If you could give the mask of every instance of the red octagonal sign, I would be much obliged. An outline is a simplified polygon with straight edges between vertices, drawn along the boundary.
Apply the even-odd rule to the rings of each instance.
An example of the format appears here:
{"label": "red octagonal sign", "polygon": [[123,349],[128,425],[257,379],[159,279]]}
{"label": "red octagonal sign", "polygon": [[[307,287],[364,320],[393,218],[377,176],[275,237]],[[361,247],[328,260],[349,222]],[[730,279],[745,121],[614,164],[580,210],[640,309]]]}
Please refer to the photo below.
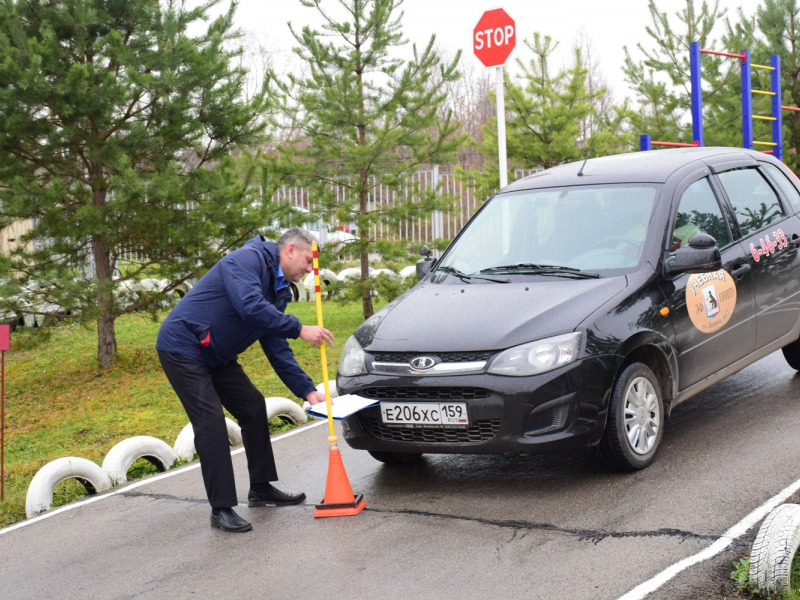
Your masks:
{"label": "red octagonal sign", "polygon": [[503,66],[516,44],[516,33],[515,22],[503,9],[499,8],[485,12],[475,27],[473,34],[473,44],[474,52],[478,59],[487,67]]}

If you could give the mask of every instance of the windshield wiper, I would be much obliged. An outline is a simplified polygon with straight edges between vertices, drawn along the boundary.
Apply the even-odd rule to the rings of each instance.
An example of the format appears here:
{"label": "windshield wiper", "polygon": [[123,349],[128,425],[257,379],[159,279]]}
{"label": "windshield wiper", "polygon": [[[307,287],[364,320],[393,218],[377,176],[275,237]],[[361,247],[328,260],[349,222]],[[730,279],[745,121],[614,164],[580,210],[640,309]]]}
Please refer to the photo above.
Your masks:
{"label": "windshield wiper", "polygon": [[453,267],[447,266],[440,266],[435,270],[442,272],[451,274],[459,278],[463,281],[468,281],[472,279],[479,279],[499,283],[508,283],[511,281],[507,279],[501,279],[479,276],[481,275],[469,275]]}
{"label": "windshield wiper", "polygon": [[584,272],[579,269],[565,266],[535,264],[533,263],[516,263],[518,264],[504,265],[487,268],[480,271],[482,273],[523,271],[535,274],[566,274],[578,277],[591,278],[600,278],[599,274],[591,272]]}

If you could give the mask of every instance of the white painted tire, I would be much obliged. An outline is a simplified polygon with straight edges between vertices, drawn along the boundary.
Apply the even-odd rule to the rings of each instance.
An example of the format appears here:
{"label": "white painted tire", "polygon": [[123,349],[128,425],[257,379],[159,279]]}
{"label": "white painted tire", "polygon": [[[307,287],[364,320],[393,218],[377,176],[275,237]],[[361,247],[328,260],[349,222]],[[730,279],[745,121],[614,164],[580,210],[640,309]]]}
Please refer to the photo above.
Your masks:
{"label": "white painted tire", "polygon": [[370,277],[373,278],[377,277],[382,274],[391,277],[389,278],[394,279],[398,276],[394,271],[384,268],[379,269],[375,269],[370,273]]}
{"label": "white painted tire", "polygon": [[[193,460],[196,450],[194,440],[194,432],[191,423],[188,423],[181,431],[175,441],[173,449],[179,459],[189,461]],[[238,424],[226,417],[226,424],[229,442],[231,446],[236,446],[242,444],[241,430]]]}
{"label": "white painted tire", "polygon": [[280,397],[270,397],[265,399],[267,410],[267,416],[268,420],[278,417],[280,417],[296,424],[306,423],[308,419],[307,415],[299,405],[288,398]]}
{"label": "white painted tire", "polygon": [[[338,390],[336,386],[336,382],[333,380],[329,380],[329,389],[332,399],[338,397]],[[325,393],[324,386],[324,382],[322,382],[316,386],[317,391],[323,394]]]}
{"label": "white painted tire", "polygon": [[60,483],[68,479],[77,479],[87,490],[90,494],[102,492],[112,487],[111,480],[103,469],[93,462],[83,458],[73,457],[63,457],[50,462],[43,466],[35,475],[29,486],[26,498],[26,516],[30,518],[49,510],[52,503],[54,488]]}
{"label": "white painted tire", "polygon": [[308,301],[308,293],[304,284],[294,283],[290,283],[291,289],[292,289],[293,301],[298,302],[304,302]]}
{"label": "white painted tire", "polygon": [[[327,269],[320,269],[320,285],[322,293],[324,294],[328,285],[339,280],[336,274]],[[307,275],[304,281],[304,285],[309,298],[310,299],[315,297],[314,278],[314,273],[312,272]]]}
{"label": "white painted tire", "polygon": [[399,273],[400,279],[404,280],[411,276],[416,276],[416,265],[411,265],[413,266],[408,266],[402,269]]}
{"label": "white painted tire", "polygon": [[123,440],[116,444],[108,453],[103,461],[102,468],[109,477],[113,485],[119,485],[127,481],[127,472],[131,466],[137,459],[144,458],[156,466],[159,472],[169,470],[177,458],[177,454],[168,444],[157,438],[150,436],[135,436]]}
{"label": "white painted tire", "polygon": [[752,547],[750,562],[750,579],[762,593],[773,594],[791,589],[791,568],[794,557],[800,546],[800,504],[783,504],[772,511],[766,518],[760,528]]}
{"label": "white painted tire", "polygon": [[340,281],[350,280],[357,281],[361,279],[361,267],[355,267],[353,268],[347,268],[342,270],[337,276]]}

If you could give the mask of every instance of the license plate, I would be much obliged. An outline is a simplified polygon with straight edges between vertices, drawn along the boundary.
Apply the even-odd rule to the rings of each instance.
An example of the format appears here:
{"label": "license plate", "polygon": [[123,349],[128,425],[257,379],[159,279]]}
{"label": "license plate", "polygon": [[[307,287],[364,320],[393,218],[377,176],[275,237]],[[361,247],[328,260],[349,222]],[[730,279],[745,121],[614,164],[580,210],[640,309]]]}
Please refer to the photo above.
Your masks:
{"label": "license plate", "polygon": [[380,409],[383,423],[390,426],[417,427],[440,427],[465,428],[469,425],[469,421],[466,403],[453,402],[431,403],[414,403],[380,402]]}

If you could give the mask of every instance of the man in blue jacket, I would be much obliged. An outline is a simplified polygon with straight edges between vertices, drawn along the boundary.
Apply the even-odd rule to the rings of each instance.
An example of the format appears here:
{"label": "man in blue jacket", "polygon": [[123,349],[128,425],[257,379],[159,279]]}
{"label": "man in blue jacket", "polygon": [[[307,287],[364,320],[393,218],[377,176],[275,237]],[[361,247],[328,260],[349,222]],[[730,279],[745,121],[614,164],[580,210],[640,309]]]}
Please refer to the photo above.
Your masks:
{"label": "man in blue jacket", "polygon": [[283,314],[291,296],[290,282],[297,282],[312,269],[312,235],[306,230],[294,228],[285,231],[276,244],[259,235],[239,249],[222,258],[180,301],[163,322],[155,345],[165,374],[184,407],[194,430],[195,442],[207,495],[212,508],[211,526],[230,532],[249,531],[252,525],[232,510],[238,503],[223,407],[239,421],[246,454],[250,481],[249,506],[288,505],[303,502],[305,494],[287,494],[270,484],[278,479],[270,439],[265,400],[237,362],[238,355],[258,340],[267,358],[285,385],[297,396],[313,404],[326,401],[324,395],[317,391],[311,379],[298,365],[286,338],[299,338],[315,346],[334,341],[331,332],[321,327],[302,325],[296,316]]}

